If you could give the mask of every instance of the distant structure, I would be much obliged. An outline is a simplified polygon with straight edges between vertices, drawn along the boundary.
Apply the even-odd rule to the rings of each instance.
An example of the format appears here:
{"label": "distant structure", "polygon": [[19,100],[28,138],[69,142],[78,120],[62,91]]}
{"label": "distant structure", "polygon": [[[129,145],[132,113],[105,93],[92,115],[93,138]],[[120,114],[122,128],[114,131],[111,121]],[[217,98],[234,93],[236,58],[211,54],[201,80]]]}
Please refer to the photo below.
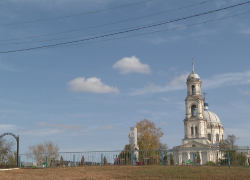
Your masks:
{"label": "distant structure", "polygon": [[130,140],[130,145],[131,149],[133,152],[133,157],[134,159],[133,158],[134,162],[133,160],[134,163],[139,162],[139,147],[137,143],[137,128],[135,127],[130,127],[130,132],[129,136]]}
{"label": "distant structure", "polygon": [[208,104],[209,103],[205,102],[206,96],[205,98],[206,92],[203,99],[201,92],[201,87],[202,81],[198,74],[195,73],[194,68],[194,62],[193,64],[193,70],[191,74],[187,78],[187,96],[185,100],[186,112],[186,117],[184,121],[185,136],[182,142],[182,145],[189,143],[196,145],[191,143],[196,142],[205,145],[209,145],[218,143],[224,139],[224,129],[220,120],[218,116],[214,113],[208,110]]}
{"label": "distant structure", "polygon": [[219,142],[225,138],[223,126],[219,117],[213,112],[208,110],[208,104],[206,101],[206,93],[204,93],[204,97],[202,97],[201,85],[202,83],[200,76],[194,71],[194,62],[193,64],[193,70],[191,74],[187,78],[186,85],[187,83],[187,96],[185,100],[186,112],[186,117],[184,120],[184,138],[180,146],[176,146],[171,150],[169,151],[173,156],[176,163],[180,165],[194,159],[193,155],[197,154],[197,150],[201,149],[205,151],[198,151],[201,160],[200,165],[204,164],[209,161],[215,162],[219,159],[221,154],[218,153],[219,146]]}

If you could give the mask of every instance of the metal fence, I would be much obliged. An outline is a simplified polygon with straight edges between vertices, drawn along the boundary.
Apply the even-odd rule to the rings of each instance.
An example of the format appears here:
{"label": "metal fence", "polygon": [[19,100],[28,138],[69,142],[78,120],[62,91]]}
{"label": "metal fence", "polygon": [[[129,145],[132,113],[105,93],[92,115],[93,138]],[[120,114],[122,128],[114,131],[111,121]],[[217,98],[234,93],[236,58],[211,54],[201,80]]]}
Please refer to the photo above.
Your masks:
{"label": "metal fence", "polygon": [[111,151],[98,151],[76,152],[43,153],[41,154],[20,154],[19,159],[19,167],[29,168],[34,167],[66,167],[93,165],[124,165],[160,165],[158,166],[167,165],[213,165],[236,166],[250,166],[250,151],[245,149],[240,150],[240,149],[235,150],[229,149],[217,149],[201,150],[203,149],[177,150],[172,149],[170,150],[145,150],[127,151],[123,150]]}

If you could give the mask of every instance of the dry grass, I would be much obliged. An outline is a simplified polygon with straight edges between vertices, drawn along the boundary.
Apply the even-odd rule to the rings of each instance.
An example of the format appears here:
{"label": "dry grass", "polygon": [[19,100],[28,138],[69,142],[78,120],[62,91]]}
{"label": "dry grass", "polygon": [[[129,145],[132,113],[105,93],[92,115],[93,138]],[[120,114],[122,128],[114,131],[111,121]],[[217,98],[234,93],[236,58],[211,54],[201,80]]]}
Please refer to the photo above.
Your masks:
{"label": "dry grass", "polygon": [[33,169],[23,169],[8,171],[0,171],[0,179],[9,180],[49,180],[75,180],[110,179],[150,179],[202,179],[250,179],[250,167],[231,167],[209,166],[200,166],[198,167],[188,166],[130,166],[86,166],[82,167],[62,168]]}

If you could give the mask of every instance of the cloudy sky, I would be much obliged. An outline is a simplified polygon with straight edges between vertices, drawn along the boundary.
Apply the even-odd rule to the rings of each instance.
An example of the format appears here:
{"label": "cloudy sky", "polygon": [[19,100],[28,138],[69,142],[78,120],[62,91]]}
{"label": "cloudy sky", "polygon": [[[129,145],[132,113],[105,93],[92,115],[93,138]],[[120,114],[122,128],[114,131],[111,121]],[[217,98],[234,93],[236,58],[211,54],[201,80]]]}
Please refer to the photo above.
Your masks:
{"label": "cloudy sky", "polygon": [[[243,0],[215,0],[211,1],[201,0],[153,0],[142,2],[146,0],[46,0],[6,0],[0,2],[0,133],[11,132],[20,136],[20,152],[25,153],[30,145],[38,144],[48,140],[58,144],[60,151],[111,150],[121,150],[128,141],[128,134],[131,127],[144,118],[151,120],[165,132],[161,142],[167,143],[170,148],[180,144],[184,135],[184,128],[183,121],[185,117],[186,78],[192,70],[192,58],[195,58],[195,70],[202,79],[202,91],[206,92],[210,110],[216,113],[220,118],[227,134],[234,134],[239,137],[238,145],[249,145],[250,113],[249,109],[250,85],[250,3],[222,10],[204,15],[203,13],[249,1]],[[30,50],[27,49],[58,44],[67,42],[71,43]],[[161,25],[145,28],[140,28],[163,22]],[[201,15],[192,18],[182,19],[197,14]],[[119,34],[109,35],[118,32],[124,32]],[[23,51],[10,52],[17,50]]]}

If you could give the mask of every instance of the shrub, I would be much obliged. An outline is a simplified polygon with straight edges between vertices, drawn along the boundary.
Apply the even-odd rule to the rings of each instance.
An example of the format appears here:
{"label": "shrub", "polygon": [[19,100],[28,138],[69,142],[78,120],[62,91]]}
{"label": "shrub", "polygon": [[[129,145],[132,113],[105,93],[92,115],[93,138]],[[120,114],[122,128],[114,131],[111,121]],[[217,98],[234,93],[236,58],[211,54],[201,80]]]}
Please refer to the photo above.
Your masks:
{"label": "shrub", "polygon": [[205,165],[212,166],[217,165],[212,161],[208,161],[208,163],[207,161]]}
{"label": "shrub", "polygon": [[197,150],[197,164],[200,164],[201,161],[200,154]]}
{"label": "shrub", "polygon": [[84,166],[85,162],[85,160],[84,156],[82,156],[81,161],[81,166]]}
{"label": "shrub", "polygon": [[107,159],[105,155],[104,158],[104,165],[107,165]]}
{"label": "shrub", "polygon": [[172,154],[170,154],[170,165],[174,165],[175,164]]}
{"label": "shrub", "polygon": [[63,166],[64,165],[64,161],[62,156],[61,155],[60,161],[60,165]]}

